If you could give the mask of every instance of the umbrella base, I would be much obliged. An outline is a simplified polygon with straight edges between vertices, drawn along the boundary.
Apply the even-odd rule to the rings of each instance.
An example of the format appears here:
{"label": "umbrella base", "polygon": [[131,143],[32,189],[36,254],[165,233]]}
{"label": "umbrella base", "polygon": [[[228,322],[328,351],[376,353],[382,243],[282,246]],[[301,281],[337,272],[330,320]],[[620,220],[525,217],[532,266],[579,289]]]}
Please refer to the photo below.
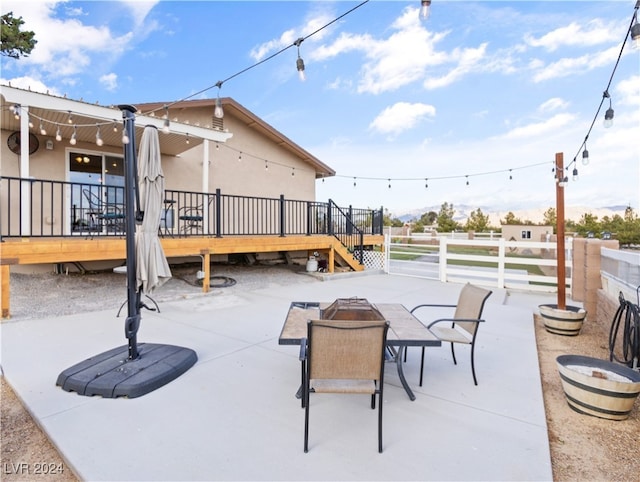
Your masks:
{"label": "umbrella base", "polygon": [[170,382],[184,373],[196,363],[197,357],[195,351],[187,348],[169,345],[141,343],[138,347],[139,357],[135,360],[128,360],[128,345],[115,348],[87,359],[61,372],[57,379],[56,384],[66,391],[76,391],[79,395],[92,396],[98,395],[107,398],[127,397],[132,398],[144,395]]}

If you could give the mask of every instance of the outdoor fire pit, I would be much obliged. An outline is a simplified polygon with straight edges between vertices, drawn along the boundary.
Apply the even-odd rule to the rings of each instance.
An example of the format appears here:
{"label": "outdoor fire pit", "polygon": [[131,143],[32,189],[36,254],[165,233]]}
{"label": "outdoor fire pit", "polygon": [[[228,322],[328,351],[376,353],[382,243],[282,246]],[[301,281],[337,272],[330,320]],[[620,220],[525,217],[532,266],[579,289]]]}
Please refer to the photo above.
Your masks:
{"label": "outdoor fire pit", "polygon": [[331,305],[320,311],[320,318],[328,320],[348,320],[369,321],[384,320],[385,318],[376,307],[365,299],[361,298],[338,298]]}

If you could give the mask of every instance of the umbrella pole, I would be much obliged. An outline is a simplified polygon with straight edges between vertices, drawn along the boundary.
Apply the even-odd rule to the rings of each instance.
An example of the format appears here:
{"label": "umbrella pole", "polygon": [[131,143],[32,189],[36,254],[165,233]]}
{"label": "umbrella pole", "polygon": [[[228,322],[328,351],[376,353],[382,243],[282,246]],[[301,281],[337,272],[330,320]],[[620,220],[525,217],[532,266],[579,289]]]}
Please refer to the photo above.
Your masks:
{"label": "umbrella pole", "polygon": [[[141,319],[140,311],[141,305],[142,287],[137,285],[137,279],[136,218],[140,211],[140,189],[137,183],[137,162],[147,162],[146,158],[138,159],[136,155],[135,142],[135,122],[134,115],[137,109],[129,105],[119,106],[123,114],[124,132],[130,140],[124,146],[125,176],[125,206],[128,316],[125,323],[125,334],[128,340],[128,346],[120,346],[86,359],[61,372],[55,383],[66,391],[74,391],[81,395],[91,396],[98,395],[108,398],[124,397],[131,398],[141,396],[162,386],[177,378],[197,362],[197,355],[193,349],[167,344],[145,343],[137,344],[137,334]],[[146,141],[144,133],[141,144],[145,145]],[[151,206],[151,213],[156,208]]]}
{"label": "umbrella pole", "polygon": [[137,335],[141,317],[140,312],[140,292],[137,288],[135,236],[136,224],[136,214],[140,208],[134,204],[140,198],[137,194],[138,187],[136,182],[137,174],[135,147],[135,120],[134,113],[138,110],[134,107],[129,105],[119,105],[123,115],[124,128],[130,142],[124,145],[125,185],[125,202],[127,277],[127,296],[128,316],[125,322],[125,334],[128,340],[128,359],[133,360],[138,358]]}

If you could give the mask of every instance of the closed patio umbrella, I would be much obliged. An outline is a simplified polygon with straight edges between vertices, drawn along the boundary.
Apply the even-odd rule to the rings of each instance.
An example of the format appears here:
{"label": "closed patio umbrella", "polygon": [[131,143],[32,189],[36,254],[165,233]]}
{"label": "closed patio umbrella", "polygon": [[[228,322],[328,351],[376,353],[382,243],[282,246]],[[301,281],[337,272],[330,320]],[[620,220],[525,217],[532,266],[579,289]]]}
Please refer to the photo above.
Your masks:
{"label": "closed patio umbrella", "polygon": [[[169,279],[171,273],[158,236],[158,231],[164,193],[164,178],[160,163],[160,150],[157,129],[151,126],[145,127],[141,141],[138,165],[135,153],[135,107],[122,104],[123,120],[127,135],[131,142],[124,144],[125,176],[127,278],[127,291],[128,315],[125,325],[125,334],[129,345],[115,348],[91,357],[61,372],[56,382],[64,391],[74,391],[81,395],[91,396],[98,395],[107,398],[125,397],[130,398],[141,396],[166,384],[178,377],[196,363],[197,355],[194,350],[174,345],[151,343],[137,344],[137,334],[141,319],[140,309],[142,293],[150,293]],[[142,223],[136,227],[136,220]]]}
{"label": "closed patio umbrella", "polygon": [[171,272],[158,236],[164,193],[164,175],[162,170],[160,148],[157,128],[153,126],[146,126],[141,138],[138,156],[138,186],[140,198],[140,209],[143,213],[142,224],[137,225],[135,237],[136,251],[136,291],[141,289],[143,293],[150,294],[171,278]]}

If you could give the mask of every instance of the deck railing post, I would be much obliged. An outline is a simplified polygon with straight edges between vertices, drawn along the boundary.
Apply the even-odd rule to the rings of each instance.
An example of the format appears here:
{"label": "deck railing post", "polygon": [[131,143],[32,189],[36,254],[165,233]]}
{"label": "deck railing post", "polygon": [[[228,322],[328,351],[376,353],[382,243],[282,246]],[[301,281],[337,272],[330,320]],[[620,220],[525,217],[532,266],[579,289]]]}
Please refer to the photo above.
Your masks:
{"label": "deck railing post", "polygon": [[283,194],[281,194],[279,199],[280,223],[279,229],[280,233],[280,237],[284,237],[285,235],[285,199]]}
{"label": "deck railing post", "polygon": [[309,236],[312,234],[312,224],[313,208],[313,204],[309,201],[306,203],[307,207],[307,222],[306,235]]}
{"label": "deck railing post", "polygon": [[218,187],[215,192],[215,217],[216,215],[215,224],[215,236],[219,238],[222,237],[221,228],[221,191]]}
{"label": "deck railing post", "polygon": [[331,199],[329,199],[327,207],[327,234],[332,235],[334,235],[333,223],[332,218],[332,212],[333,208],[332,205],[333,203]]}

